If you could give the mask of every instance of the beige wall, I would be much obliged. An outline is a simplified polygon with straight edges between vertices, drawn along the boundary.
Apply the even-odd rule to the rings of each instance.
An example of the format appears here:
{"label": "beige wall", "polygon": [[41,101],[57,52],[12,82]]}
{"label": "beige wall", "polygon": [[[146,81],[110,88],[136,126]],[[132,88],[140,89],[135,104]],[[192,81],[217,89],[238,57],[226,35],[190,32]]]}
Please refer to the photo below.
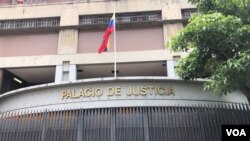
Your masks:
{"label": "beige wall", "polygon": [[0,57],[17,56],[23,56],[42,55],[49,55],[56,54],[57,52],[58,37],[58,33],[46,33],[40,34],[42,33],[38,34],[22,34],[16,35],[18,34],[12,35],[13,34],[8,35],[0,36]]}
{"label": "beige wall", "polygon": [[[163,34],[163,32],[162,27],[153,27],[155,28],[137,29],[133,29],[117,30],[116,34],[117,36],[117,51],[130,51],[151,50],[155,50],[164,49]],[[84,31],[79,33],[79,45],[78,52],[81,53],[96,53],[99,47],[102,42],[102,38],[104,31],[86,32],[85,33]],[[113,51],[113,34],[110,39],[110,50],[108,51]]]}
{"label": "beige wall", "polygon": [[[13,5],[10,9],[8,5],[4,7],[0,5],[0,13],[9,13],[7,14],[0,14],[0,19],[25,19],[29,18],[48,17],[61,17],[61,25],[74,25],[78,23],[78,16],[81,15],[95,14],[106,13],[113,13],[114,9],[115,9],[117,13],[147,11],[162,11],[163,19],[172,19],[181,18],[181,8],[194,8],[194,6],[188,3],[188,0],[125,0],[105,2],[87,2],[71,1],[65,1],[65,3],[52,3],[58,0],[49,0],[47,4]],[[8,1],[10,0],[0,0],[1,1]]]}
{"label": "beige wall", "polygon": [[164,28],[164,41],[166,42],[170,40],[171,38],[172,37],[178,33],[178,31],[179,31],[183,28],[183,24],[181,23],[173,23],[175,24],[170,23],[169,24],[165,24],[163,30]]}
{"label": "beige wall", "polygon": [[0,5],[7,5],[12,3],[12,0],[0,0]]}
{"label": "beige wall", "polygon": [[[117,13],[147,11],[162,11],[162,16],[163,20],[176,19],[181,19],[181,8],[193,8],[194,6],[186,2],[189,0],[119,0],[121,1],[99,2],[86,3],[69,1],[65,3],[55,4],[38,4],[26,5],[0,6],[0,20],[17,19],[24,19],[46,17],[60,17],[61,20],[60,25],[70,27],[61,29],[60,33],[52,34],[46,34],[6,35],[0,34],[0,68],[24,66],[48,66],[57,64],[60,65],[64,60],[72,62],[70,63],[85,64],[108,63],[113,60],[113,56],[109,58],[110,54],[106,53],[101,56],[97,53],[98,48],[102,41],[102,37],[104,30],[96,31],[80,31],[78,34],[78,30],[69,26],[78,25],[80,15],[112,13],[115,8]],[[117,50],[120,51],[118,55],[122,62],[162,60],[172,59],[175,54],[164,48],[165,42],[182,27],[181,23],[174,23],[173,25],[165,24],[161,27],[144,29],[135,29],[117,30]],[[58,1],[56,0],[49,0],[49,2]],[[139,54],[143,53],[143,59]],[[4,2],[8,0],[0,0]],[[76,54],[78,52],[81,54]]]}
{"label": "beige wall", "polygon": [[163,34],[163,32],[162,27],[154,27],[156,28],[140,29],[122,30],[118,32],[117,33],[117,50],[120,51],[131,51],[150,50],[155,50],[164,49]]}
{"label": "beige wall", "polygon": [[59,35],[58,46],[57,50],[57,54],[75,54],[77,53],[78,39],[78,30],[76,29],[62,29],[61,31],[60,29]]}
{"label": "beige wall", "polygon": [[[94,64],[92,65],[99,64],[106,64],[114,61],[114,54],[113,52],[109,52],[101,54],[101,55],[96,52],[96,53],[73,54],[61,55],[52,55],[36,56],[14,57],[4,57],[0,58],[0,68],[31,67],[46,66],[50,66],[61,65],[63,61],[70,61],[71,64],[81,64],[79,65],[86,64]],[[140,62],[149,62],[158,61],[173,60],[173,56],[181,55],[182,56],[187,55],[183,53],[175,53],[165,49],[164,50],[160,50],[140,51],[118,52],[117,55],[117,62],[119,63]]]}
{"label": "beige wall", "polygon": [[121,1],[99,2],[82,3],[69,1],[64,3],[58,4],[34,4],[29,6],[25,5],[15,5],[11,8],[2,6],[1,8],[0,6],[0,13],[9,13],[7,14],[0,14],[0,20],[3,19],[18,19],[27,18],[48,17],[53,17],[58,16],[63,17],[68,20],[63,20],[62,25],[67,25],[73,23],[70,21],[77,21],[75,14],[82,15],[92,14],[107,13],[112,13],[115,8],[117,13],[121,12],[136,11],[150,11],[161,10],[161,0],[142,0],[128,0],[121,0]]}
{"label": "beige wall", "polygon": [[102,41],[102,38],[104,31],[81,31],[83,32],[79,32],[78,47],[78,53],[93,53],[97,52],[98,48],[100,45]]}

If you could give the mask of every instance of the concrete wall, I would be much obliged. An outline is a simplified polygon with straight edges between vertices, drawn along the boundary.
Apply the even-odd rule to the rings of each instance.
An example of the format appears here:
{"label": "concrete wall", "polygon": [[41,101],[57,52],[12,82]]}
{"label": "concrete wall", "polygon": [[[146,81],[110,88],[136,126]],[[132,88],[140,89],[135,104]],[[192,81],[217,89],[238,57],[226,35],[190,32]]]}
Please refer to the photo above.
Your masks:
{"label": "concrete wall", "polygon": [[154,27],[156,28],[140,29],[122,30],[118,32],[117,33],[117,50],[120,51],[131,51],[150,50],[157,50],[164,49],[163,34],[163,32],[162,27]]}
{"label": "concrete wall", "polygon": [[114,9],[116,9],[116,12],[140,11],[150,11],[161,10],[161,4],[162,6],[161,0],[142,0],[129,0],[121,0],[121,1],[99,2],[82,3],[69,1],[65,3],[57,4],[43,4],[21,5],[15,5],[11,8],[2,6],[0,9],[0,13],[9,13],[7,14],[2,14],[0,15],[0,19],[18,19],[27,18],[48,17],[52,17],[59,16],[64,17],[69,20],[63,20],[62,25],[66,25],[71,24],[72,20],[75,21],[76,15],[74,14],[83,15],[91,14],[108,13],[113,13]]}
{"label": "concrete wall", "polygon": [[[155,28],[133,29],[117,30],[116,34],[117,42],[117,51],[131,51],[152,50],[157,50],[164,49],[163,32],[162,27],[153,27]],[[79,33],[79,43],[78,52],[81,53],[96,53],[99,47],[102,42],[102,38],[104,31],[102,31],[86,32],[84,31]],[[113,52],[113,34],[110,39],[110,46],[109,51]]]}
{"label": "concrete wall", "polygon": [[173,23],[175,24],[170,23],[169,24],[165,24],[163,27],[164,35],[164,41],[165,43],[171,39],[171,37],[172,37],[178,33],[178,31],[182,29],[183,28],[183,24],[181,23]]}
{"label": "concrete wall", "polygon": [[[70,61],[71,64],[96,64],[109,63],[114,61],[114,54],[109,52],[102,54],[101,55],[96,52],[96,53],[77,54],[57,55],[34,56],[14,57],[2,57],[0,60],[0,68],[27,67],[50,66],[61,65],[63,61]],[[160,61],[169,60],[173,60],[172,56],[185,55],[185,53],[173,53],[168,50],[149,50],[151,51],[147,51],[119,52],[117,54],[117,62],[124,63],[135,62]]]}
{"label": "concrete wall", "polygon": [[2,6],[0,9],[0,13],[9,13],[7,14],[1,14],[0,19],[20,19],[27,18],[48,17],[52,17],[59,16],[64,18],[62,21],[61,25],[70,25],[73,23],[77,23],[78,19],[78,15],[98,14],[101,13],[113,13],[114,9],[115,9],[117,13],[131,12],[142,11],[163,11],[163,19],[172,19],[177,17],[181,17],[180,9],[185,8],[193,8],[194,6],[188,3],[187,0],[130,0],[122,0],[118,1],[102,2],[79,3],[70,1],[65,3],[57,4],[43,4],[21,5],[15,5],[11,8]]}
{"label": "concrete wall", "polygon": [[43,33],[45,34],[40,33],[38,34],[19,34],[1,35],[0,38],[0,57],[22,56],[44,55],[50,55],[55,54],[57,53],[58,35],[57,33]]}
{"label": "concrete wall", "polygon": [[0,0],[0,5],[8,5],[12,3],[12,0]]}
{"label": "concrete wall", "polygon": [[[188,107],[203,106],[215,106],[220,103],[225,105],[234,103],[249,104],[245,95],[239,91],[235,91],[227,95],[216,95],[211,91],[203,91],[203,82],[197,82],[175,81],[162,78],[157,78],[153,77],[149,78],[145,77],[128,77],[115,80],[113,78],[81,81],[61,84],[57,85],[53,84],[44,85],[32,87],[10,92],[0,96],[0,112],[30,110],[35,111],[39,111],[61,109],[67,108],[68,109],[77,109],[81,107],[85,109],[94,108],[121,107],[153,106],[184,106]],[[131,92],[132,88],[134,92]],[[99,89],[98,92],[95,90]]]}
{"label": "concrete wall", "polygon": [[[40,35],[44,38],[35,35],[31,37],[28,35],[8,35],[0,36],[0,64],[0,68],[13,67],[44,66],[57,65],[61,65],[63,61],[69,61],[76,64],[89,64],[108,63],[113,61],[113,55],[109,53],[98,55],[97,50],[102,40],[102,35],[104,31],[86,32],[80,32],[76,29],[68,27],[67,29],[61,29],[57,35]],[[147,11],[162,11],[162,20],[181,19],[181,8],[193,8],[194,6],[187,3],[188,0],[142,0],[124,0],[105,2],[82,2],[70,1],[62,3],[53,4],[53,0],[46,4],[15,5],[9,6],[0,6],[0,20],[17,19],[23,19],[49,17],[60,17],[61,22],[60,23],[61,26],[73,26],[79,24],[79,15],[86,15],[112,13],[115,8],[117,13]],[[117,48],[119,52],[117,58],[119,62],[156,61],[169,59],[172,60],[172,55],[186,55],[183,53],[173,53],[165,48],[164,45],[176,32],[182,28],[182,23],[176,23],[174,24],[165,24],[160,27],[144,29],[134,29],[118,30],[117,35]],[[31,43],[28,39],[32,39]],[[139,55],[143,53],[143,56]]]}
{"label": "concrete wall", "polygon": [[58,46],[57,50],[57,54],[75,54],[77,53],[78,41],[78,30],[76,29],[63,29],[65,30],[61,30],[59,34]]}

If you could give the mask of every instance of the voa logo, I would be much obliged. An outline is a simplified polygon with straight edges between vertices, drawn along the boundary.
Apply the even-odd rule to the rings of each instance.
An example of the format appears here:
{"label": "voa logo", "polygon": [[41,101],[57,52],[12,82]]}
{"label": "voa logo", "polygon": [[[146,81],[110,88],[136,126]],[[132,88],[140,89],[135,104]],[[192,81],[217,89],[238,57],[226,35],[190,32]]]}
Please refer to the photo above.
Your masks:
{"label": "voa logo", "polygon": [[226,129],[226,131],[228,136],[234,135],[232,136],[246,136],[246,133],[244,129],[238,130],[240,129]]}

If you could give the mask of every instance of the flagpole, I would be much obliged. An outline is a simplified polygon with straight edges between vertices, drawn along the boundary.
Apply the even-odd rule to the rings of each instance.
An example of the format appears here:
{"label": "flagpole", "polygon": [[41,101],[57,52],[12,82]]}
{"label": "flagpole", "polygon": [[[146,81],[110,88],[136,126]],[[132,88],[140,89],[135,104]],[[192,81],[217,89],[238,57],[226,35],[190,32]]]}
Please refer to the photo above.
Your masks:
{"label": "flagpole", "polygon": [[117,61],[116,50],[116,14],[114,11],[114,77],[116,80],[117,76],[117,62],[116,59]]}

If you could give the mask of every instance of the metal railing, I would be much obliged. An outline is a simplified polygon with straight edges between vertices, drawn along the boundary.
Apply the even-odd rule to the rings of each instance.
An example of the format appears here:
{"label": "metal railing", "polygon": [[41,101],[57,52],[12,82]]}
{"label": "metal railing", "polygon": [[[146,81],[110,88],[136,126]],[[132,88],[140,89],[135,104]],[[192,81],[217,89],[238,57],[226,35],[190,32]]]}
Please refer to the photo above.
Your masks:
{"label": "metal railing", "polygon": [[123,14],[119,15],[118,13],[117,18],[117,22],[119,23],[123,23],[138,22],[154,21],[160,21],[162,20],[161,13],[159,12],[142,12],[144,13],[139,13],[127,14]]}
{"label": "metal railing", "polygon": [[[116,15],[116,19],[117,23],[129,23],[142,22],[146,22],[161,21],[161,13],[159,12],[140,12],[142,13],[138,13],[122,14],[118,14]],[[80,16],[79,24],[82,25],[92,25],[107,24],[109,21],[112,15],[92,15],[88,16]]]}
{"label": "metal railing", "polygon": [[80,21],[79,21],[80,23],[78,24],[83,25],[88,25],[103,24],[107,24],[109,21],[111,17],[111,15],[104,15],[98,16],[92,15],[94,16],[80,16]]}
{"label": "metal railing", "polygon": [[22,5],[28,5],[26,4],[31,5],[35,4],[38,5],[36,4],[40,5],[38,4],[44,5],[51,4],[55,4],[70,3],[86,3],[101,2],[117,1],[120,1],[118,0],[18,0],[20,1],[15,0],[14,1],[4,2],[0,2],[0,6],[8,6],[13,5],[11,6]]}
{"label": "metal railing", "polygon": [[190,18],[192,14],[196,13],[198,11],[195,9],[183,9],[181,10],[182,16],[182,18],[185,19],[189,19]]}
{"label": "metal railing", "polygon": [[239,125],[244,124],[250,124],[250,112],[249,105],[237,104],[232,104],[226,107],[224,104],[220,104],[215,107],[205,107],[200,105],[199,107],[129,107],[92,109],[85,109],[62,111],[56,111],[39,113],[26,111],[24,115],[19,112],[0,113],[0,137],[1,141],[84,141],[164,141],[170,140],[175,141],[221,141],[222,130],[221,129],[221,125],[230,124],[235,124]]}
{"label": "metal railing", "polygon": [[47,27],[58,27],[60,24],[60,18],[44,18],[42,19],[33,19],[17,20],[8,20],[0,21],[0,30],[9,30],[26,29],[36,28]]}

